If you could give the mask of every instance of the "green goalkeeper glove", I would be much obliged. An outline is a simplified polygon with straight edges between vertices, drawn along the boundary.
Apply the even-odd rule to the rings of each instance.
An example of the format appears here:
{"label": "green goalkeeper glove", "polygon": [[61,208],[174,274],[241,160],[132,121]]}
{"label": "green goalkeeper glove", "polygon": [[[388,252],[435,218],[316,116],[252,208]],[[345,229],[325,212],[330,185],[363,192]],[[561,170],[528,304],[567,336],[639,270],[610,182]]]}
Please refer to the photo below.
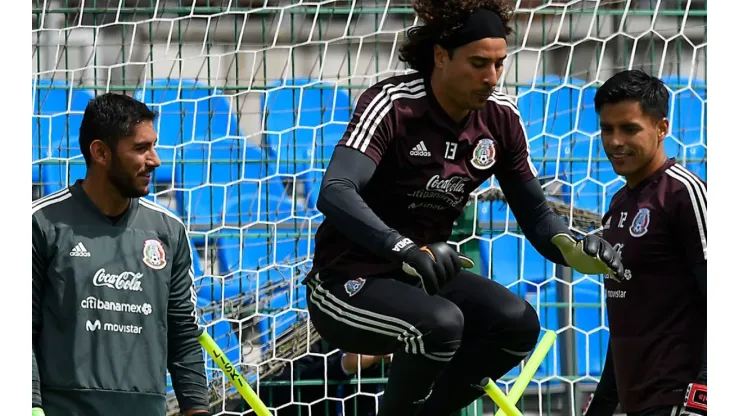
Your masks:
{"label": "green goalkeeper glove", "polygon": [[611,278],[621,282],[624,278],[624,268],[621,261],[621,257],[608,242],[595,235],[588,235],[577,241],[570,235],[562,233],[557,235],[552,238],[553,244],[560,250],[568,266],[577,271],[584,274],[606,274]]}
{"label": "green goalkeeper glove", "polygon": [[32,408],[32,416],[45,416],[43,409],[39,408]]}

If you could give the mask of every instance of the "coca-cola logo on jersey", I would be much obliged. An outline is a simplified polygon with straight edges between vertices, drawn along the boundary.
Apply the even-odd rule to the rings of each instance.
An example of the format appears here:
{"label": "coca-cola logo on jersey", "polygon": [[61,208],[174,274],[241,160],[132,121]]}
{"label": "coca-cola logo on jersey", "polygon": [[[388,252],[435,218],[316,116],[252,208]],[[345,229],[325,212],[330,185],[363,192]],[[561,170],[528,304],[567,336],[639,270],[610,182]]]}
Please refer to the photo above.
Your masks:
{"label": "coca-cola logo on jersey", "polygon": [[470,179],[467,177],[456,176],[446,179],[442,179],[439,175],[435,175],[427,182],[426,189],[430,191],[435,191],[444,193],[456,197],[465,193],[465,185]]}
{"label": "coca-cola logo on jersey", "polygon": [[[455,207],[464,202],[467,196],[467,192],[465,189],[465,185],[470,182],[470,178],[463,176],[454,176],[447,178],[443,178],[439,175],[434,175],[428,180],[425,188],[416,190],[408,195],[412,197],[422,199],[433,199],[437,201],[443,201],[446,206],[451,207]],[[433,209],[443,209],[445,206],[435,205]],[[408,209],[418,207],[415,203]],[[422,206],[430,208],[427,203]]]}
{"label": "coca-cola logo on jersey", "polygon": [[117,274],[107,273],[105,269],[101,268],[95,273],[93,280],[93,284],[98,287],[106,287],[117,290],[132,291],[140,292],[143,291],[141,283],[142,273],[138,273],[127,271]]}

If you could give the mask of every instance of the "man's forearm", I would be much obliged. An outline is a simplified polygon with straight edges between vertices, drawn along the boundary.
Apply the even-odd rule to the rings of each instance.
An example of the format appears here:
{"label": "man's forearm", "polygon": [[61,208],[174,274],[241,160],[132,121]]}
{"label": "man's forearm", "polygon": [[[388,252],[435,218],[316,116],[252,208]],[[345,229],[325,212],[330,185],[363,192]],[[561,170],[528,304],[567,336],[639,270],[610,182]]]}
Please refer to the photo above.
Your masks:
{"label": "man's forearm", "polygon": [[172,357],[168,364],[168,369],[170,373],[174,389],[181,409],[193,410],[208,409],[208,400],[206,396],[207,384],[205,376],[205,368],[201,346],[195,337],[179,337],[181,338],[170,339],[170,350],[168,355]]}
{"label": "man's forearm", "polygon": [[378,256],[388,257],[395,243],[401,238],[400,234],[386,225],[369,207],[360,194],[360,190],[370,179],[376,167],[373,161],[366,156],[353,149],[341,147],[337,147],[333,156],[332,161],[324,177],[316,207],[325,215],[327,220],[354,242],[363,246]]}
{"label": "man's forearm", "polygon": [[[707,263],[705,262],[695,266],[693,271],[697,281],[700,292],[706,300],[707,293]],[[697,381],[707,384],[707,334],[705,334],[704,338],[703,363],[702,368],[699,373]]]}
{"label": "man's forearm", "polygon": [[328,183],[322,190],[317,206],[325,215],[328,221],[340,230],[346,236],[354,242],[360,244],[375,254],[382,256],[387,256],[389,250],[389,246],[400,237],[398,233],[383,223],[367,205],[351,184],[345,183],[341,178]]}
{"label": "man's forearm", "polygon": [[[41,245],[35,238],[32,248],[32,401],[33,407],[42,407],[42,400],[40,390],[40,377],[37,360],[35,354],[35,346],[38,345],[39,334],[41,326],[41,309],[43,302],[43,293],[42,286],[44,278],[43,278],[46,268],[41,250],[36,247]],[[33,235],[36,239],[40,234],[34,220]]]}
{"label": "man's forearm", "polygon": [[193,257],[188,236],[183,226],[180,236],[180,243],[174,260],[168,307],[168,343],[167,366],[170,373],[176,397],[182,410],[208,409],[207,387],[203,351],[197,337],[202,333],[198,323],[192,272]]}
{"label": "man's forearm", "polygon": [[548,260],[554,263],[567,266],[562,254],[558,248],[551,241],[554,236],[561,233],[572,234],[563,220],[554,213],[550,207],[537,179],[536,178],[524,183],[509,183],[502,182],[501,186],[507,202],[515,216],[518,224],[527,239],[538,252]]}
{"label": "man's forearm", "polygon": [[42,400],[40,390],[40,380],[37,363],[36,359],[35,354],[32,349],[32,407],[37,408],[42,408]]}

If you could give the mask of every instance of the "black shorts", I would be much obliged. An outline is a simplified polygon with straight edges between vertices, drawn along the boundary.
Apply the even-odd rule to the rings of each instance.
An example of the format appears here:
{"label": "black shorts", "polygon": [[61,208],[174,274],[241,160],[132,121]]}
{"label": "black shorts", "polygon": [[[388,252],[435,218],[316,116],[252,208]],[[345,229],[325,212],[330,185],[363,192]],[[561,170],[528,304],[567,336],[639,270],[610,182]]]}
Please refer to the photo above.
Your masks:
{"label": "black shorts", "polygon": [[[434,296],[430,296],[414,283],[413,279],[403,273],[380,277],[348,279],[336,279],[321,272],[307,281],[308,310],[314,326],[324,340],[345,351],[369,355],[384,355],[402,350],[410,354],[419,354],[436,361],[449,361],[459,344],[460,337],[451,334],[464,326],[464,337],[470,339],[491,339],[490,349],[498,347],[523,358],[529,352],[539,333],[539,323],[536,312],[526,301],[495,281],[463,270]],[[521,325],[523,320],[530,325]],[[456,337],[458,345],[453,345]]]}

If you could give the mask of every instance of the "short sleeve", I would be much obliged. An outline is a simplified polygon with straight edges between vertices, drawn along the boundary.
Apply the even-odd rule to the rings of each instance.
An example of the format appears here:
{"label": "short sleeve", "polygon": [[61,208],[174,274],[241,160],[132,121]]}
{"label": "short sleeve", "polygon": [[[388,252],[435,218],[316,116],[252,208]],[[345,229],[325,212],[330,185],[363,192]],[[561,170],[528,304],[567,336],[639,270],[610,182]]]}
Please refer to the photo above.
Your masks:
{"label": "short sleeve", "polygon": [[506,126],[500,139],[503,143],[501,156],[499,160],[496,175],[499,180],[511,183],[523,183],[537,177],[537,171],[532,162],[530,156],[529,144],[525,128],[520,114],[515,104],[509,99],[496,94],[492,100],[498,104],[499,111],[494,112],[494,118],[492,122],[502,126]]}
{"label": "short sleeve", "polygon": [[674,195],[674,223],[683,248],[686,259],[693,265],[707,261],[707,184],[683,167],[677,167],[669,169],[669,173],[676,179],[677,189]]}
{"label": "short sleeve", "polygon": [[378,86],[373,86],[361,94],[351,120],[338,146],[344,146],[356,149],[369,157],[378,165],[391,140],[393,132],[393,123],[394,115],[392,98],[388,92],[392,89]]}

